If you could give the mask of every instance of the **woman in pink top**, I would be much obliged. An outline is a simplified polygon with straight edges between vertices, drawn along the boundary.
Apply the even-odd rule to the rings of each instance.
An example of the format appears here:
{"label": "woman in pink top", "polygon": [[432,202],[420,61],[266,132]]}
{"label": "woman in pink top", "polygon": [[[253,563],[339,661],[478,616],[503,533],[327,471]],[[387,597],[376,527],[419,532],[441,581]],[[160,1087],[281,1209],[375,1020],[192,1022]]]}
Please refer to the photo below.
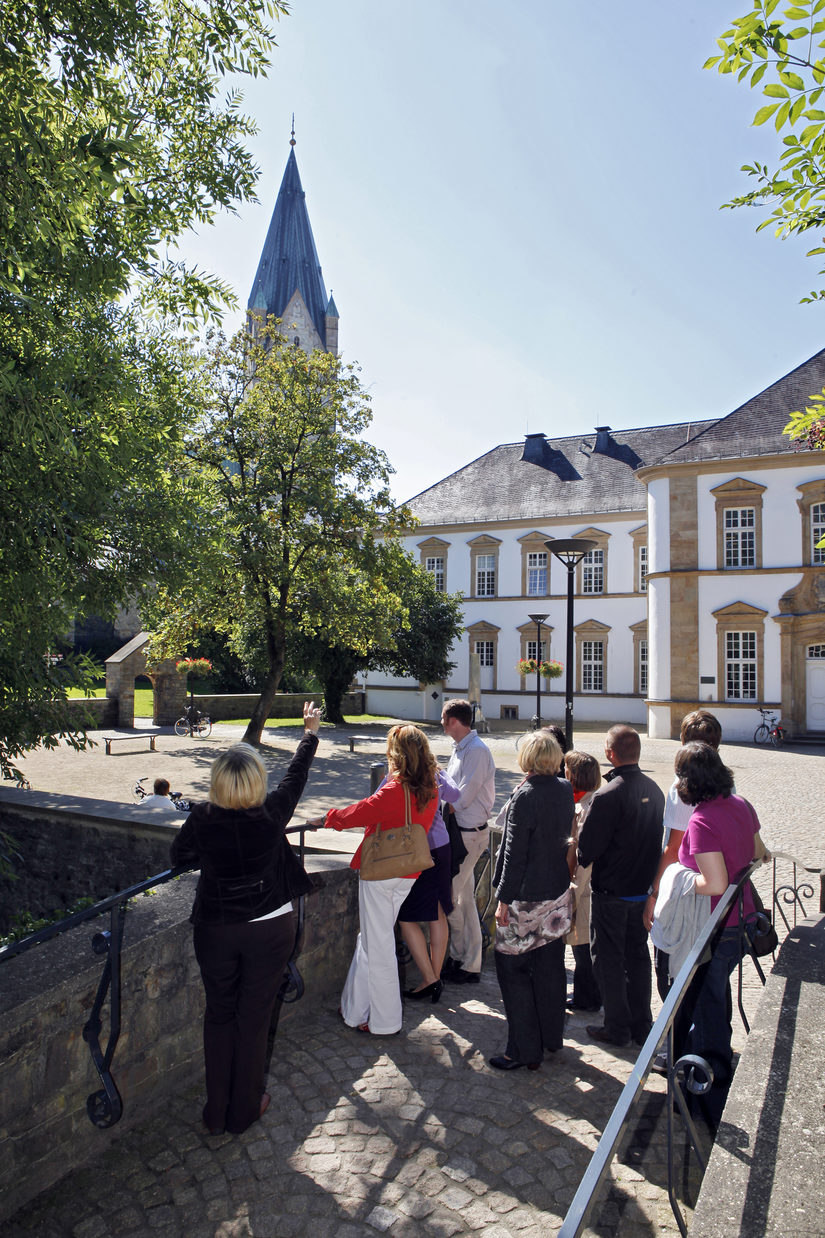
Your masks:
{"label": "woman in pink top", "polygon": [[[341,1014],[348,1026],[378,1035],[394,1034],[402,1028],[402,1007],[395,950],[394,925],[399,910],[420,873],[414,872],[402,877],[359,883],[359,908],[360,928],[353,957],[341,999]],[[365,827],[365,837],[382,828],[403,826],[405,819],[405,787],[410,793],[412,821],[420,823],[428,833],[438,807],[437,766],[425,734],[412,724],[391,728],[387,742],[388,782],[372,796],[342,809],[331,809],[319,823],[336,830]],[[360,845],[350,867],[360,869]]]}
{"label": "woman in pink top", "polygon": [[[694,741],[680,748],[674,761],[679,798],[695,807],[679,850],[679,862],[699,874],[695,884],[696,893],[710,896],[712,910],[728,886],[753,859],[765,855],[757,815],[748,801],[732,793],[733,775],[710,744]],[[714,1133],[724,1109],[732,1073],[730,976],[741,957],[739,910],[736,905],[728,916],[710,961],[699,968],[683,1003],[690,1022],[687,1051],[706,1059],[714,1073],[713,1086],[704,1096],[693,1099]],[[744,913],[747,920],[755,911],[749,884],[744,890]]]}

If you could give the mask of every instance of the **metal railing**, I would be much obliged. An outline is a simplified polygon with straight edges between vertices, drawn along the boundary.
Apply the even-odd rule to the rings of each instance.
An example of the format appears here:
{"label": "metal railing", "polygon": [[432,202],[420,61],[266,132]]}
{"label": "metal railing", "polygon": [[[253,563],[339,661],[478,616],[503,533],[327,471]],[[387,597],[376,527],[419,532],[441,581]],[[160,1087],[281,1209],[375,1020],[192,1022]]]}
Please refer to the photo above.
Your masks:
{"label": "metal railing", "polygon": [[[102,1086],[87,1098],[86,1106],[89,1119],[98,1128],[105,1129],[115,1125],[123,1115],[123,1101],[110,1071],[121,1030],[122,999],[121,970],[122,948],[128,904],[136,897],[165,884],[192,869],[177,867],[161,872],[23,938],[0,948],[0,962],[13,958],[36,946],[108,913],[109,928],[95,933],[90,942],[94,954],[106,956],[92,1009],[81,1031]],[[305,895],[297,900],[296,937],[277,999],[287,1003],[298,1001],[306,990],[296,962],[303,945],[305,922]],[[302,865],[305,857],[305,832],[313,827],[305,826],[287,827],[286,834],[300,834],[298,854]],[[109,997],[108,1037],[105,1049],[101,1047],[102,1013]]]}
{"label": "metal railing", "polygon": [[[767,979],[744,928],[743,889],[753,874],[763,866],[757,859],[730,884],[705,924],[687,959],[673,982],[661,1010],[632,1067],[631,1072],[567,1212],[557,1238],[578,1238],[588,1223],[593,1209],[599,1201],[599,1192],[629,1126],[633,1110],[643,1094],[653,1061],[665,1040],[668,1049],[667,1132],[668,1198],[682,1237],[688,1233],[676,1193],[674,1110],[682,1117],[691,1147],[703,1175],[707,1160],[684,1093],[706,1094],[713,1082],[713,1070],[703,1058],[688,1054],[674,1061],[674,1023],[698,968],[710,959],[722,933],[728,913],[739,903],[740,959],[738,964],[737,1005],[745,1030],[751,1030],[743,1004],[743,958],[751,957],[763,986]],[[807,865],[787,853],[773,852],[772,908],[779,911],[787,933],[796,925],[798,914],[808,915],[804,900],[814,899],[813,875],[820,875],[819,910],[825,912],[825,869]],[[777,884],[776,860],[788,860],[793,866],[792,883]],[[810,875],[796,882],[799,873]]]}

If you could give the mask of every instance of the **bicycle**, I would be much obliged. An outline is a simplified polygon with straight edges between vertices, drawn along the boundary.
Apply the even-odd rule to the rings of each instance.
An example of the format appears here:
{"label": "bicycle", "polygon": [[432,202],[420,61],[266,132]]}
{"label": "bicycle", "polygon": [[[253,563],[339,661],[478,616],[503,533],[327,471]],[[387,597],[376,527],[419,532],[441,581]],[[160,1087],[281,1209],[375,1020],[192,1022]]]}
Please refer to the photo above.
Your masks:
{"label": "bicycle", "polygon": [[[191,808],[190,800],[185,799],[182,792],[170,792],[169,797],[178,811],[184,815],[188,814]],[[142,785],[147,781],[148,776],[138,779],[132,788],[132,794],[134,802],[138,804],[152,793]]]}
{"label": "bicycle", "polygon": [[175,733],[180,736],[188,735],[193,738],[208,738],[212,729],[212,722],[209,716],[201,713],[192,706],[188,706],[181,717],[174,724]]}
{"label": "bicycle", "polygon": [[765,743],[770,742],[776,747],[785,741],[787,735],[776,714],[761,707],[757,708],[762,717],[762,721],[754,733],[754,743]]}

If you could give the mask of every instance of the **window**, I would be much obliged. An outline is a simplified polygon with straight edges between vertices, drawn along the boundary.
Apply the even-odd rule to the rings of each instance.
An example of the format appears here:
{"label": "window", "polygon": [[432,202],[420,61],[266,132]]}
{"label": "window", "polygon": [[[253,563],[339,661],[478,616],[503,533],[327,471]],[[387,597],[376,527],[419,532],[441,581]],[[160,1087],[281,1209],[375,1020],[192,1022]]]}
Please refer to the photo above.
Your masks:
{"label": "window", "polygon": [[498,558],[501,541],[488,535],[480,535],[469,542],[471,556],[470,571],[470,596],[479,597],[497,597],[498,581]]}
{"label": "window", "polygon": [[496,556],[492,554],[485,554],[476,556],[476,583],[475,594],[479,597],[491,597],[496,595]]}
{"label": "window", "polygon": [[[537,659],[537,630],[535,621],[529,621],[519,626],[518,631],[520,637],[519,654],[520,659]],[[544,660],[552,656],[551,651],[553,627],[542,622],[540,658]],[[520,685],[522,690],[528,689],[528,677],[520,676]],[[551,691],[551,686],[555,681],[545,681],[542,691]],[[531,676],[529,684],[531,691],[535,683],[535,677]]]}
{"label": "window", "polygon": [[603,641],[583,640],[582,645],[581,672],[581,692],[602,692],[604,688],[604,645]]}
{"label": "window", "polygon": [[755,631],[728,631],[726,636],[725,670],[726,700],[757,700],[757,635]]}
{"label": "window", "polygon": [[545,596],[547,592],[547,552],[530,552],[527,556],[527,596]]}
{"label": "window", "polygon": [[502,705],[500,708],[500,716],[501,720],[512,721],[518,720],[518,706],[512,706]]}
{"label": "window", "polygon": [[581,593],[586,594],[600,594],[604,592],[604,552],[600,549],[595,549],[585,554],[581,567],[581,578],[582,582]]}
{"label": "window", "polygon": [[646,523],[631,531],[630,535],[632,540],[634,561],[634,579],[633,590],[638,593],[643,593],[647,592],[648,556],[648,529]]}
{"label": "window", "polygon": [[547,643],[542,639],[540,649],[540,656],[537,655],[537,641],[535,639],[526,641],[526,651],[525,658],[541,661],[545,660],[547,656]]}
{"label": "window", "polygon": [[450,544],[442,539],[435,537],[431,537],[417,544],[420,555],[420,563],[425,570],[432,575],[435,587],[438,592],[446,592],[447,562],[447,555]]}
{"label": "window", "polygon": [[474,652],[479,655],[480,667],[494,667],[494,641],[484,641],[476,641],[474,645]]}
{"label": "window", "polygon": [[648,643],[646,639],[639,640],[637,656],[638,658],[638,690],[640,694],[646,696],[648,691]]}
{"label": "window", "polygon": [[742,478],[734,478],[710,490],[716,499],[717,569],[732,570],[762,567],[762,514],[765,486]]}
{"label": "window", "polygon": [[816,545],[825,537],[825,503],[816,503],[811,506],[811,565],[820,565],[825,564],[825,546]]}
{"label": "window", "polygon": [[808,659],[825,659],[825,644],[815,644],[807,647],[806,655]]}
{"label": "window", "polygon": [[435,587],[438,592],[445,592],[444,576],[444,558],[441,556],[428,556],[425,560],[425,569],[433,576],[433,580]]}
{"label": "window", "polygon": [[738,567],[755,567],[755,510],[751,508],[725,508],[724,513],[724,564],[725,568]]}

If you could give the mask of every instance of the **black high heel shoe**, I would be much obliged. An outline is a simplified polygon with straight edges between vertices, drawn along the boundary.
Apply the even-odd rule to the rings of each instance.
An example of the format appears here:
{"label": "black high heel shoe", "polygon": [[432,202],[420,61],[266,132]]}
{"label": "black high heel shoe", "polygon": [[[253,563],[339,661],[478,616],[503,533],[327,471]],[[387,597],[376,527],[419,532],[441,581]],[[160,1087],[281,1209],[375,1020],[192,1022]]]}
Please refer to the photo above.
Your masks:
{"label": "black high heel shoe", "polygon": [[421,989],[410,989],[403,991],[403,997],[414,1000],[424,1000],[429,998],[433,1004],[439,1001],[444,986],[442,980],[439,979]]}

